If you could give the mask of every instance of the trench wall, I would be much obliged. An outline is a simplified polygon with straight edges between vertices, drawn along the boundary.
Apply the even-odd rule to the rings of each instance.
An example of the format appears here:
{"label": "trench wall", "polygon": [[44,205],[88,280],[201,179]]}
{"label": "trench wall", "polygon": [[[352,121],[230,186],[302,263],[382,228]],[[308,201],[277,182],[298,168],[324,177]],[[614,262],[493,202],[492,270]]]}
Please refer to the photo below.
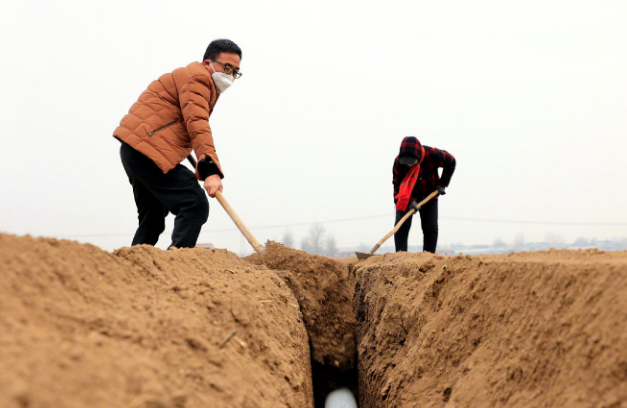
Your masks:
{"label": "trench wall", "polygon": [[124,248],[110,254],[88,244],[0,234],[0,406],[13,408],[38,407],[125,407],[133,408],[200,407],[313,407],[309,341],[299,306],[292,292],[276,273],[263,266],[255,266],[226,251],[191,249],[163,251],[147,246]]}
{"label": "trench wall", "polygon": [[358,356],[360,408],[408,407],[627,407],[627,256],[596,251],[548,251],[544,252],[480,257],[444,257],[428,254],[390,254],[358,263],[351,267],[351,276],[356,284],[355,305],[357,316],[357,346]]}
{"label": "trench wall", "polygon": [[275,270],[293,292],[302,309],[305,326],[308,332],[312,356],[312,370],[315,406],[321,408],[325,407],[325,399],[329,393],[343,386],[349,387],[356,395],[357,387],[355,332],[356,321],[353,306],[354,284],[349,279],[348,268],[322,256],[314,256],[298,250],[287,248],[281,244],[269,242],[263,255],[253,255],[248,260],[256,264],[266,266]]}

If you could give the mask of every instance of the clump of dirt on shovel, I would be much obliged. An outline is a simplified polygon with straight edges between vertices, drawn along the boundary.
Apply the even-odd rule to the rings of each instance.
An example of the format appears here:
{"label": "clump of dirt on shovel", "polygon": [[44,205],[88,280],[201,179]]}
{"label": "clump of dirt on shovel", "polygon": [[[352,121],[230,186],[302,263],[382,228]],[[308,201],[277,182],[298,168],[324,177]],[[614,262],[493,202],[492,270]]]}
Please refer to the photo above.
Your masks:
{"label": "clump of dirt on shovel", "polygon": [[277,274],[285,281],[299,302],[303,315],[306,328],[310,339],[312,359],[317,363],[343,371],[353,369],[355,362],[355,330],[356,322],[352,304],[354,289],[349,285],[347,271],[331,259],[320,256],[311,255],[301,251],[289,248],[274,242],[269,242],[264,253],[260,255],[256,254],[249,257],[249,261],[276,270]]}

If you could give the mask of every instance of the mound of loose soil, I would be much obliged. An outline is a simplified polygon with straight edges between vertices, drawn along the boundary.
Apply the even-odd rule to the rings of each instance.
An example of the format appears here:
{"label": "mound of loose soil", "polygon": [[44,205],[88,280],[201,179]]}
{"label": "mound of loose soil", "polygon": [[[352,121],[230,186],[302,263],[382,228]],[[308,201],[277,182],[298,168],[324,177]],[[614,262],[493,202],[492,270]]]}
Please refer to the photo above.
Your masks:
{"label": "mound of loose soil", "polygon": [[310,358],[307,335],[296,299],[285,283],[265,267],[252,265],[225,251],[193,249],[163,251],[147,246],[119,249],[113,255],[90,245],[46,239],[20,238],[0,233],[0,407],[127,407],[131,408],[206,407],[307,407],[313,406]]}
{"label": "mound of loose soil", "polygon": [[311,344],[315,407],[323,407],[326,396],[333,391],[345,385],[357,393],[357,375],[355,364],[356,351],[355,344],[355,317],[353,307],[354,286],[348,282],[348,269],[325,257],[312,255],[286,247],[277,243],[269,242],[263,255],[253,255],[248,259],[253,262],[277,270],[277,274],[282,277],[293,292],[300,305]]}
{"label": "mound of loose soil", "polygon": [[361,262],[353,268],[357,283],[355,301],[358,318],[358,334],[360,407],[573,407],[627,407],[627,255],[597,252],[548,251],[539,253],[475,257],[442,257],[429,254],[391,254]]}

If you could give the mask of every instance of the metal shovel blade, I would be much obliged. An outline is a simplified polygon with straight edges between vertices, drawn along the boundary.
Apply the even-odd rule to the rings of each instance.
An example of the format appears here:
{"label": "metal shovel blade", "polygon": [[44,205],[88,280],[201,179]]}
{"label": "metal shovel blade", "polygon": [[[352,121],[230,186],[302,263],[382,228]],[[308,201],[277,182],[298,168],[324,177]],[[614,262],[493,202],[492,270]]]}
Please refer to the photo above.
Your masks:
{"label": "metal shovel blade", "polygon": [[372,254],[359,252],[355,252],[356,256],[357,256],[358,260],[363,260],[367,259],[372,256],[374,255]]}

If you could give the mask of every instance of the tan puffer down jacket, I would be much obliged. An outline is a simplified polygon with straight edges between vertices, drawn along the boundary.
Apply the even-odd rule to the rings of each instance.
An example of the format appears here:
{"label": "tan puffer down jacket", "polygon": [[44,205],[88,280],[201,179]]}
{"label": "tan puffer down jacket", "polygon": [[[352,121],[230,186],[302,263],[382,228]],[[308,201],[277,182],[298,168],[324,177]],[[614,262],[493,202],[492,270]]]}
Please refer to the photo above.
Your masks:
{"label": "tan puffer down jacket", "polygon": [[[209,72],[200,62],[193,62],[185,67],[179,68],[170,73],[163,75],[157,80],[152,82],[130,109],[128,114],[123,117],[119,126],[114,133],[114,137],[126,143],[152,160],[165,174],[185,159],[193,148],[199,161],[207,157],[215,163],[223,178],[223,173],[217,155],[210,127],[208,121],[219,95]],[[196,168],[196,177],[200,180],[200,176]]]}

